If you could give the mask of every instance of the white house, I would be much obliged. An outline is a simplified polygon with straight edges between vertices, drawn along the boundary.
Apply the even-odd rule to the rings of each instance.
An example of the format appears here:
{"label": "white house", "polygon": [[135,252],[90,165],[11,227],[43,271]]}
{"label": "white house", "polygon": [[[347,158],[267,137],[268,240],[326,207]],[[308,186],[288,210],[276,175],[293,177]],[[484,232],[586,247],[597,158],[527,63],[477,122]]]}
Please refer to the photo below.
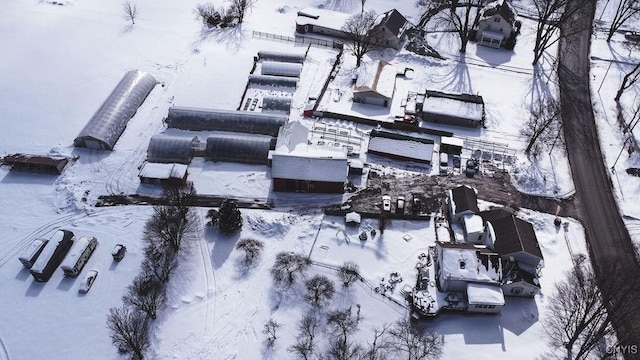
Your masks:
{"label": "white house", "polygon": [[516,20],[517,14],[513,6],[507,0],[499,0],[488,3],[482,10],[482,14],[477,27],[476,39],[478,44],[496,48],[501,47],[510,36],[518,30]]}
{"label": "white house", "polygon": [[334,193],[343,193],[348,173],[348,164],[346,151],[342,148],[337,149],[333,147],[308,145],[309,132],[307,128],[298,122],[290,122],[281,128],[275,150],[270,153],[272,182],[274,191],[293,192]]}
{"label": "white house", "polygon": [[436,256],[435,260],[437,285],[439,290],[443,292],[466,292],[468,283],[479,283],[499,285],[502,279],[502,264],[499,255],[485,247],[478,247],[469,243],[453,243],[436,241]]}
{"label": "white house", "polygon": [[394,66],[383,60],[377,60],[373,61],[363,61],[357,71],[357,77],[353,94],[353,101],[356,102],[381,106],[386,107],[390,105],[395,89],[397,70]]}

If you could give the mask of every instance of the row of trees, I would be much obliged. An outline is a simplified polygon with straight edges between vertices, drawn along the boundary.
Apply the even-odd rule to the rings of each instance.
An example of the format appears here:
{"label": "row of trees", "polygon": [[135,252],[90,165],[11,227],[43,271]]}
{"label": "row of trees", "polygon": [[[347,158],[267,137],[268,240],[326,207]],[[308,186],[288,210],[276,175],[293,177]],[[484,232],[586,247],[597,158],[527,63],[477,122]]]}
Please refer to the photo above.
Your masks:
{"label": "row of trees", "polygon": [[141,268],[141,272],[127,288],[123,297],[123,306],[111,308],[107,316],[107,326],[111,333],[112,342],[120,352],[130,354],[132,359],[141,360],[150,346],[151,327],[152,321],[156,319],[159,311],[165,306],[167,298],[167,285],[178,264],[180,258],[189,251],[190,246],[197,238],[198,227],[195,216],[188,206],[189,199],[195,195],[195,190],[191,184],[183,187],[171,187],[166,189],[165,196],[169,205],[161,205],[153,207],[153,213],[146,224],[144,236],[144,257]]}

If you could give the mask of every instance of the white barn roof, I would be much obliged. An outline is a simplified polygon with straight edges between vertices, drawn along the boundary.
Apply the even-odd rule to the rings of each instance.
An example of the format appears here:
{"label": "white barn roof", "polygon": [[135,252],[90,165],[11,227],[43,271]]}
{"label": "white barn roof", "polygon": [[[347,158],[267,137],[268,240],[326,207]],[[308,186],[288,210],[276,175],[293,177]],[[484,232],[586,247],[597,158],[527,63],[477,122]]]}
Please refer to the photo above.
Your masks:
{"label": "white barn roof", "polygon": [[311,7],[307,7],[299,11],[296,20],[296,25],[311,25],[318,26],[338,31],[342,31],[344,25],[351,15],[345,13]]}
{"label": "white barn roof", "polygon": [[313,181],[336,182],[343,182],[347,179],[348,167],[346,154],[338,152],[334,152],[336,156],[323,156],[310,150],[310,152],[305,154],[301,152],[289,153],[282,153],[274,152],[272,162],[272,177],[275,178]]}
{"label": "white barn roof", "polygon": [[387,154],[409,159],[413,159],[421,161],[431,162],[434,149],[434,143],[423,143],[415,141],[394,139],[381,137],[372,137],[369,141],[368,150],[371,151]]}
{"label": "white barn roof", "polygon": [[483,104],[479,103],[464,101],[459,99],[455,99],[447,97],[431,96],[427,96],[424,101],[422,112],[456,117],[473,120],[479,122],[483,120]]}
{"label": "white barn roof", "polygon": [[395,88],[395,82],[397,73],[397,69],[386,61],[380,60],[369,62],[363,62],[357,70],[358,75],[355,86],[354,92],[375,92],[387,98],[392,98]]}
{"label": "white barn roof", "polygon": [[494,305],[501,306],[505,304],[505,301],[502,289],[497,285],[485,284],[471,283],[467,283],[467,296],[469,305],[479,304]]}
{"label": "white barn roof", "polygon": [[148,162],[144,163],[139,173],[139,177],[145,178],[162,180],[175,179],[183,179],[187,173],[188,165],[183,164],[165,163],[152,163]]}

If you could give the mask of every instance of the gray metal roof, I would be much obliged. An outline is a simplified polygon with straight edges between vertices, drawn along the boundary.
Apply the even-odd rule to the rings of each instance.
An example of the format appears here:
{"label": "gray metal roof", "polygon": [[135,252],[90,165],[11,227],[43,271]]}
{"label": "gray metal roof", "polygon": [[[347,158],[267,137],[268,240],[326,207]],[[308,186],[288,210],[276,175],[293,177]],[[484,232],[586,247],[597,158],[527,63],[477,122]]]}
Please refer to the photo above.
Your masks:
{"label": "gray metal roof", "polygon": [[112,150],[115,144],[125,129],[128,122],[133,116],[139,107],[157,83],[155,79],[150,75],[138,70],[133,70],[126,73],[108,97],[81,131],[74,141],[74,146]]}
{"label": "gray metal roof", "polygon": [[151,138],[147,151],[147,161],[157,163],[176,163],[189,164],[192,157],[192,145],[198,141],[198,138],[194,136],[177,136],[173,135],[157,134]]}
{"label": "gray metal roof", "polygon": [[261,164],[267,165],[268,161],[268,153],[271,148],[272,138],[267,136],[259,135],[237,134],[229,133],[231,134],[217,134],[209,136],[207,140],[205,158],[212,161],[218,161],[242,163]]}
{"label": "gray metal roof", "polygon": [[169,109],[167,121],[169,128],[176,128],[185,130],[204,131],[221,131],[269,135],[277,138],[278,132],[280,127],[287,123],[288,119],[287,115],[246,111],[205,109],[173,106]]}

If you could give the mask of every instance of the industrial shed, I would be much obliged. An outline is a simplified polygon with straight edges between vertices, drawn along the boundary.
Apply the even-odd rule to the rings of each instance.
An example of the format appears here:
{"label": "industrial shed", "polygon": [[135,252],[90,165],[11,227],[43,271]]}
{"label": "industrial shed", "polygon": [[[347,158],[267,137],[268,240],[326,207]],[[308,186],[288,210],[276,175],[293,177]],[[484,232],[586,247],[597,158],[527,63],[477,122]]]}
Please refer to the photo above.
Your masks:
{"label": "industrial shed", "polygon": [[291,104],[292,100],[290,97],[285,97],[265,96],[262,101],[262,111],[279,111],[288,114],[290,113]]}
{"label": "industrial shed", "polygon": [[68,158],[60,156],[46,156],[26,154],[14,154],[6,156],[0,160],[0,164],[9,166],[11,170],[41,172],[55,174],[61,174],[62,172],[69,162]]}
{"label": "industrial shed", "polygon": [[147,161],[155,163],[174,163],[189,164],[193,156],[193,147],[199,142],[197,137],[168,135],[162,134],[156,134],[151,139],[147,151]]}
{"label": "industrial shed", "polygon": [[207,137],[205,156],[207,160],[213,161],[234,162],[238,163],[259,164],[267,165],[269,152],[271,148],[272,138],[267,136],[258,135],[236,134],[215,134]]}
{"label": "industrial shed", "polygon": [[81,131],[74,141],[74,145],[78,147],[84,147],[94,149],[113,150],[115,144],[125,129],[128,122],[134,115],[138,109],[155,86],[157,82],[151,75],[138,70],[134,70],[126,73],[109,96]]}
{"label": "industrial shed", "polygon": [[368,147],[368,153],[405,161],[414,161],[422,163],[431,164],[434,148],[434,141],[429,139],[376,130],[371,131]]}
{"label": "industrial shed", "polygon": [[265,61],[261,63],[261,74],[264,75],[285,76],[288,77],[299,77],[302,71],[302,64],[296,63],[292,63],[273,61]]}
{"label": "industrial shed", "polygon": [[204,131],[223,131],[254,134],[268,135],[274,137],[278,135],[279,128],[289,121],[287,117],[282,115],[256,112],[227,110],[204,109],[185,107],[178,107],[174,106],[169,108],[167,123],[169,128],[176,128],[185,130]]}
{"label": "industrial shed", "polygon": [[299,53],[289,53],[270,51],[258,51],[258,59],[262,61],[273,61],[293,63],[297,63],[302,64],[305,60],[305,54]]}
{"label": "industrial shed", "polygon": [[295,88],[297,85],[297,78],[269,75],[249,75],[248,78],[249,84],[262,85],[276,87]]}

